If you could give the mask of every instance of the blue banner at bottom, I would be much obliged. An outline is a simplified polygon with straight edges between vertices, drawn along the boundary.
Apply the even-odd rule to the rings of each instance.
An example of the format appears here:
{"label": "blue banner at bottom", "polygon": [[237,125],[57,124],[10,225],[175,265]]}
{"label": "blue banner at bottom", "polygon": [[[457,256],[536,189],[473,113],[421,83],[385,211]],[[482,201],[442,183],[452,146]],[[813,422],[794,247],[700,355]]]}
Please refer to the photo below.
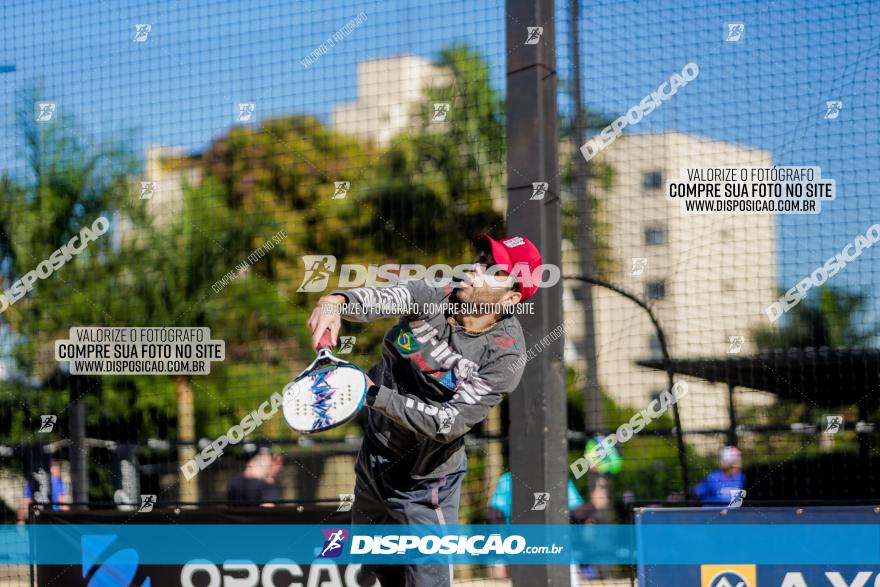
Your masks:
{"label": "blue banner at bottom", "polygon": [[217,563],[241,558],[261,564],[280,560],[298,563],[377,564],[628,564],[653,565],[677,565],[721,563],[841,565],[880,564],[880,524],[654,524],[638,526],[626,525],[467,525],[447,526],[405,525],[201,524],[45,524],[32,526],[0,526],[0,564],[83,564],[111,552],[134,552],[141,564],[187,564],[196,560]]}

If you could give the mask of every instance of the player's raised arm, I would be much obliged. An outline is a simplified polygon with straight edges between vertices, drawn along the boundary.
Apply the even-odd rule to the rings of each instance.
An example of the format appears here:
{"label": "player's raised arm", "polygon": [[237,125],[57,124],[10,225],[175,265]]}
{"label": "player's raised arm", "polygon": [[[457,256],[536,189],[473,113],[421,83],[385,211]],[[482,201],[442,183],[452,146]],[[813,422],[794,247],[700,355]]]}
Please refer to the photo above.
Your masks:
{"label": "player's raised arm", "polygon": [[324,332],[329,330],[331,335],[331,345],[336,346],[342,318],[356,322],[367,322],[385,317],[421,314],[429,303],[439,303],[448,296],[448,289],[434,287],[423,281],[412,281],[402,285],[386,287],[367,287],[348,290],[337,290],[319,299],[307,322],[312,336],[313,349],[317,347]]}

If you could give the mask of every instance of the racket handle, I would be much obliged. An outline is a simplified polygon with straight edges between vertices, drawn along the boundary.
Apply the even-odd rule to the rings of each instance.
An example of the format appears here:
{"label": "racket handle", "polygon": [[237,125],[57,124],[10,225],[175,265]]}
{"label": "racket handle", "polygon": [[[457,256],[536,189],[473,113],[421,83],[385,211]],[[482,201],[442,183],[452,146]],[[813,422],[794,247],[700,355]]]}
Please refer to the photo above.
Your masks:
{"label": "racket handle", "polygon": [[326,330],[319,341],[317,348],[319,350],[323,348],[328,348],[332,347],[331,334],[330,330]]}

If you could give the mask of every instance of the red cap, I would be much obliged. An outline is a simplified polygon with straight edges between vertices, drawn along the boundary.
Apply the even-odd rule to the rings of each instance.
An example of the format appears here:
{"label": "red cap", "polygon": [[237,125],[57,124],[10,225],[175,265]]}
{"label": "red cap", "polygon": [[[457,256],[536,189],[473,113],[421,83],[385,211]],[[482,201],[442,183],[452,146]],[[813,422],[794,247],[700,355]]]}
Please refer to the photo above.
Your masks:
{"label": "red cap", "polygon": [[[534,274],[535,270],[543,264],[541,254],[532,242],[525,237],[515,236],[508,236],[496,241],[487,234],[480,234],[472,240],[473,244],[478,247],[488,242],[491,246],[491,250],[495,263],[505,269],[508,273],[522,275],[522,267],[517,271],[513,270],[515,266],[522,264],[528,266],[529,274]],[[526,279],[525,281],[519,280],[519,291],[521,295],[521,303],[531,297],[538,289],[536,280]]]}

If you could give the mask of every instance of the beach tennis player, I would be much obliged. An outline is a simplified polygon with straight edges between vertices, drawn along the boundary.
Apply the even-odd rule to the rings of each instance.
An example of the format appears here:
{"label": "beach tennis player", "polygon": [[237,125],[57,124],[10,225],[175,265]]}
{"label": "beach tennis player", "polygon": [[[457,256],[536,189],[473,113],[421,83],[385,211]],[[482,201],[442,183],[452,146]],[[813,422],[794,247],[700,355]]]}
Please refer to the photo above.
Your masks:
{"label": "beach tennis player", "polygon": [[[473,241],[480,254],[465,278],[439,289],[422,280],[386,287],[368,287],[336,291],[321,299],[308,320],[315,348],[328,329],[335,345],[342,320],[364,322],[398,314],[402,318],[384,336],[381,359],[368,371],[367,428],[357,460],[352,522],[356,524],[457,524],[461,486],[467,467],[463,435],[486,418],[488,411],[517,387],[522,375],[526,350],[521,324],[509,308],[528,299],[538,290],[534,282],[518,278],[525,267],[531,275],[542,263],[539,251],[528,239],[516,236],[496,240],[482,234]],[[368,585],[374,572],[382,586],[446,586],[452,583],[452,565],[364,566],[362,576]],[[481,307],[493,309],[506,306],[508,311],[485,313],[453,312],[460,305]]]}

